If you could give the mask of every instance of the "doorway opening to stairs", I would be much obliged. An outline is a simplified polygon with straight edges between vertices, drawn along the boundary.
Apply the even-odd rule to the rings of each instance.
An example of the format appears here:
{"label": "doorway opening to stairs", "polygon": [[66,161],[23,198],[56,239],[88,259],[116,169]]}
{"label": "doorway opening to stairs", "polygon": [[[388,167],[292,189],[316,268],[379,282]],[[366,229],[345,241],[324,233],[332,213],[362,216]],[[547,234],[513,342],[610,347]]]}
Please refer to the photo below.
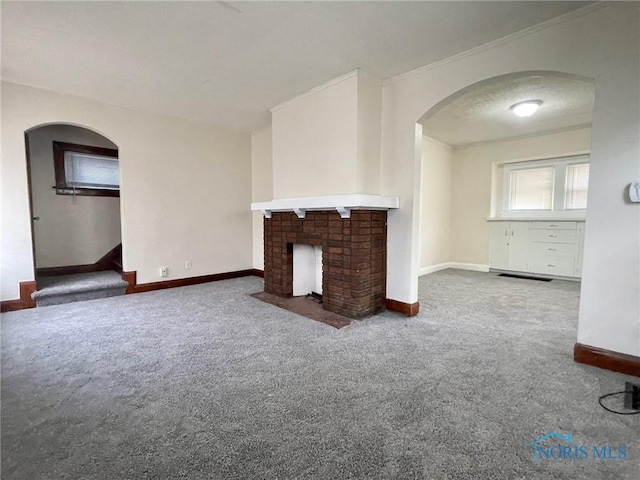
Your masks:
{"label": "doorway opening to stairs", "polygon": [[36,127],[25,132],[25,140],[31,216],[34,266],[37,290],[32,296],[38,307],[125,294],[127,285],[121,278],[122,266],[121,221],[120,214],[120,172],[117,145],[102,135],[87,128],[66,124],[49,124]]}

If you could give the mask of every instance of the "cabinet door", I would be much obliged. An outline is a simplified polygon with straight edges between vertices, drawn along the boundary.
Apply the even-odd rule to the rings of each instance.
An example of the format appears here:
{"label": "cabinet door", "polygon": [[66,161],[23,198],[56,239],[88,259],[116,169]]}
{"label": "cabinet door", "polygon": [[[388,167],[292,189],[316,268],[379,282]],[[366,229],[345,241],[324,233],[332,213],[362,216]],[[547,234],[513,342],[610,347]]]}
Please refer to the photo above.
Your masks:
{"label": "cabinet door", "polygon": [[490,268],[506,270],[509,269],[509,244],[510,222],[491,222],[490,227],[490,241],[489,264]]}
{"label": "cabinet door", "polygon": [[508,258],[509,270],[528,272],[529,234],[530,226],[530,222],[510,222]]}

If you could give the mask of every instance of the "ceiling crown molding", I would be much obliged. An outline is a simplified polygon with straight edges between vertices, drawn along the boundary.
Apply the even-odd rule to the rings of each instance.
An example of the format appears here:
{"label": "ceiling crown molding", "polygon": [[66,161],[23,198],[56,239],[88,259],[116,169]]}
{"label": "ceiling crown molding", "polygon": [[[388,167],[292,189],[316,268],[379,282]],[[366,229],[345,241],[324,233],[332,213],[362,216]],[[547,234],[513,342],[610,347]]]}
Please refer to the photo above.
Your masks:
{"label": "ceiling crown molding", "polygon": [[453,146],[432,136],[423,133],[423,137],[425,137],[434,143],[443,147],[450,150],[453,150],[454,148]]}
{"label": "ceiling crown molding", "polygon": [[351,78],[359,74],[359,69],[357,68],[344,75],[340,76],[320,85],[313,88],[301,94],[291,98],[269,109],[270,112],[272,113],[276,111],[289,104],[301,99],[319,92]]}
{"label": "ceiling crown molding", "polygon": [[567,13],[519,31],[496,40],[491,41],[481,45],[443,59],[423,66],[388,79],[384,80],[383,86],[387,86],[402,80],[457,61],[483,52],[511,42],[518,39],[523,38],[545,29],[562,24],[596,11],[609,7],[609,2],[595,2],[582,8]]}
{"label": "ceiling crown molding", "polygon": [[522,140],[529,138],[532,138],[550,135],[573,131],[588,129],[592,129],[592,124],[588,123],[586,124],[582,124],[561,128],[545,130],[518,135],[495,139],[462,144],[453,146],[453,150],[457,151],[491,144]]}

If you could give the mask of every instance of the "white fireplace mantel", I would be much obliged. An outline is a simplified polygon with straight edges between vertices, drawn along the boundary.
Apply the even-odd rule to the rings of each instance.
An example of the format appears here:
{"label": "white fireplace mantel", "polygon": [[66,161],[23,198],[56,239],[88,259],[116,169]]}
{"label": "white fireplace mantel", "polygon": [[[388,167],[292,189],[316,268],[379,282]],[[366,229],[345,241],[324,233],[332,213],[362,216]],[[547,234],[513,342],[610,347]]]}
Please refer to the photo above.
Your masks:
{"label": "white fireplace mantel", "polygon": [[261,211],[266,218],[271,218],[271,212],[287,212],[294,211],[299,218],[305,218],[305,211],[321,211],[334,210],[338,212],[342,218],[350,218],[350,212],[355,209],[366,210],[386,210],[399,208],[399,197],[386,197],[378,195],[362,194],[348,194],[344,195],[336,195],[309,197],[279,199],[266,202],[257,202],[251,204],[251,210],[256,211]]}

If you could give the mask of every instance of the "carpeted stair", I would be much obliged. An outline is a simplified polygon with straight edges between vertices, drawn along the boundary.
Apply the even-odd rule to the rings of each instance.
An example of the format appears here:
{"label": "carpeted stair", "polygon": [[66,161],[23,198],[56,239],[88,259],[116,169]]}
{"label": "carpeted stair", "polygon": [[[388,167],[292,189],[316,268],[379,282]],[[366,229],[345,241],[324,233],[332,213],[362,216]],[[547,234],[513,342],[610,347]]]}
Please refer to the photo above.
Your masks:
{"label": "carpeted stair", "polygon": [[36,302],[37,307],[47,306],[124,295],[128,285],[116,271],[101,271],[90,273],[53,276],[43,276],[38,278],[39,290],[33,293],[32,297]]}

